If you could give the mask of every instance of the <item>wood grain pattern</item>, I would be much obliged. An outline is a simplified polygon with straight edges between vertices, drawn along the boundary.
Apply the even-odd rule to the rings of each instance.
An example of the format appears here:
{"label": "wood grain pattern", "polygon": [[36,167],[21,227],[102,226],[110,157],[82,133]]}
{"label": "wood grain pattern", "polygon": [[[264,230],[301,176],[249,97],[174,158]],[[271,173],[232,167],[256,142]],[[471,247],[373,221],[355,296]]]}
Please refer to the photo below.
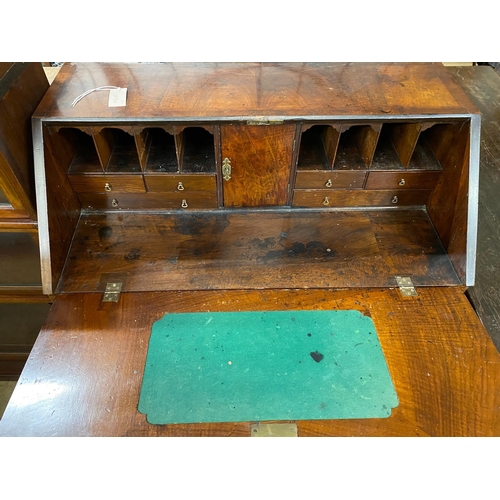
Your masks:
{"label": "wood grain pattern", "polygon": [[465,275],[468,198],[469,186],[468,182],[470,135],[470,126],[468,122],[449,125],[436,125],[431,129],[433,133],[428,136],[428,141],[443,169],[442,173],[436,187],[432,192],[428,204],[428,213],[445,247],[453,257],[453,262],[460,278],[465,284]]}
{"label": "wood grain pattern", "polygon": [[360,150],[361,155],[365,164],[368,168],[371,166],[377,145],[381,130],[383,124],[372,124],[374,125],[356,127],[356,141]]}
{"label": "wood grain pattern", "polygon": [[[47,215],[39,222],[40,235],[40,252],[43,292],[48,295],[52,294],[61,274],[76,226],[80,216],[81,205],[68,180],[67,172],[76,151],[74,145],[64,141],[63,137],[57,134],[52,134],[36,119],[33,124],[34,136],[43,135],[43,151],[45,164],[44,169],[39,168],[37,173],[43,180],[46,186],[46,199],[37,193],[37,210]],[[40,145],[42,139],[39,136]]]}
{"label": "wood grain pattern", "polygon": [[400,403],[388,419],[297,421],[299,436],[500,436],[500,392],[495,388],[500,376],[500,356],[464,295],[455,288],[419,288],[418,297],[402,299],[398,290],[292,290],[171,292],[135,294],[124,293],[117,304],[101,303],[102,294],[80,294],[59,296],[54,303],[46,325],[40,334],[0,424],[1,436],[249,436],[251,422],[177,425],[150,425],[137,408],[151,325],[166,313],[199,311],[355,309],[372,317]]}
{"label": "wood grain pattern", "polygon": [[106,171],[112,153],[113,147],[113,139],[114,137],[110,129],[103,129],[99,131],[93,131],[92,134],[94,142],[101,166],[102,170]]}
{"label": "wood grain pattern", "polygon": [[293,206],[296,207],[317,208],[334,207],[389,207],[402,206],[425,205],[432,191],[423,189],[415,190],[403,190],[399,189],[385,190],[368,190],[354,189],[338,190],[318,189],[314,190],[294,189]]}
{"label": "wood grain pattern", "polygon": [[482,114],[479,198],[478,238],[476,268],[476,284],[466,292],[476,311],[492,338],[498,350],[500,351],[500,289],[498,285],[498,278],[500,271],[500,232],[498,228],[498,222],[500,211],[500,201],[498,195],[500,191],[500,178],[498,174],[500,167],[500,144],[498,140],[500,133],[500,78],[492,68],[485,66],[448,68],[457,83],[463,87]]}
{"label": "wood grain pattern", "polygon": [[365,189],[426,189],[430,190],[435,187],[441,174],[441,171],[435,172],[430,171],[418,172],[392,172],[372,171],[368,173]]}
{"label": "wood grain pattern", "polygon": [[243,125],[221,125],[222,157],[230,159],[232,172],[230,181],[224,181],[224,207],[256,207],[285,205],[287,201],[292,161],[293,143],[295,135],[295,125],[252,126]]}
{"label": "wood grain pattern", "polygon": [[137,152],[142,172],[146,169],[147,156],[149,151],[150,144],[150,140],[149,133],[147,129],[134,129],[134,138]]}
{"label": "wood grain pattern", "polygon": [[[343,115],[381,115],[451,113],[474,113],[474,108],[461,88],[453,82],[446,68],[438,64],[306,63],[202,63],[134,64],[67,64],[61,69],[37,113],[47,119],[70,119],[75,118],[128,120],[132,118],[161,118],[168,116],[172,120],[200,120],[239,117],[243,119],[259,116],[275,116],[292,117],[313,116],[326,119]],[[104,92],[94,92],[83,99],[73,108],[70,103],[80,94],[99,85],[114,85],[128,88],[127,107],[108,108],[108,95]]]}
{"label": "wood grain pattern", "polygon": [[115,193],[145,193],[146,189],[143,177],[142,175],[124,174],[110,175],[69,175],[68,178],[75,192],[80,193],[104,193],[109,192],[110,194]]}
{"label": "wood grain pattern", "polygon": [[401,162],[404,167],[407,168],[410,162],[422,128],[422,123],[408,123],[406,124],[398,124],[391,127],[391,140],[397,152]]}
{"label": "wood grain pattern", "polygon": [[146,174],[144,177],[148,192],[170,192],[179,191],[179,183],[181,183],[184,191],[216,191],[216,178],[215,174],[183,174],[177,175],[155,174]]}
{"label": "wood grain pattern", "polygon": [[0,207],[0,217],[15,218],[28,218],[32,220],[37,220],[35,205],[35,191],[33,157],[33,147],[31,131],[31,117],[49,86],[42,67],[41,63],[6,63],[3,74],[0,79],[0,190],[6,194],[11,207]]}
{"label": "wood grain pattern", "polygon": [[186,209],[203,209],[212,208],[214,209],[218,207],[216,191],[177,191],[179,192],[162,193],[150,192],[142,194],[134,193],[110,193],[106,194],[92,193],[79,193],[78,198],[83,209],[92,210],[156,210],[183,209],[182,204],[184,199],[187,204]]}
{"label": "wood grain pattern", "polygon": [[291,211],[287,213],[226,211],[171,214],[104,213],[85,214],[78,225],[58,292],[103,291],[105,284],[100,276],[115,274],[121,279],[125,291],[275,288],[295,288],[395,286],[395,275],[410,275],[416,284],[426,286],[459,284],[456,275],[424,210],[367,211],[360,212]]}
{"label": "wood grain pattern", "polygon": [[331,189],[346,189],[363,188],[366,176],[366,171],[335,171],[325,172],[303,171],[298,171],[296,176],[295,189],[324,189],[329,187]]}

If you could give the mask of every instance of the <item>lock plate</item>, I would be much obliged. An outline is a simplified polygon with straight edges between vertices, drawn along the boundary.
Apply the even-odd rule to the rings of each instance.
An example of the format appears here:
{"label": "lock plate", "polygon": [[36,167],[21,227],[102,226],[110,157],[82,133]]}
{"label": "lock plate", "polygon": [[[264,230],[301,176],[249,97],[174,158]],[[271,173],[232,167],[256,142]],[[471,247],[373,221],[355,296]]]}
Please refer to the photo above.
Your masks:
{"label": "lock plate", "polygon": [[222,166],[222,173],[224,180],[228,181],[232,178],[230,177],[231,173],[231,164],[229,158],[226,157],[223,161]]}

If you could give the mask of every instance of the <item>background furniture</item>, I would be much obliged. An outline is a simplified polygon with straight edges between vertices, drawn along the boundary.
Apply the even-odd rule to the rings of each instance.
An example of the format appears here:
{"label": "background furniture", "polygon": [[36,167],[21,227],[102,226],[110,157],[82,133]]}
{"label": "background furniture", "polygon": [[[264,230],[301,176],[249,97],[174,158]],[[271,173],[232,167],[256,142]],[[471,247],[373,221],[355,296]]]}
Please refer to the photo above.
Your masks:
{"label": "background furniture", "polygon": [[36,211],[31,117],[49,86],[42,67],[41,63],[0,63],[0,319],[0,379],[14,380],[19,376],[49,309],[48,297],[42,295],[40,267],[40,256],[38,246],[38,227]]}

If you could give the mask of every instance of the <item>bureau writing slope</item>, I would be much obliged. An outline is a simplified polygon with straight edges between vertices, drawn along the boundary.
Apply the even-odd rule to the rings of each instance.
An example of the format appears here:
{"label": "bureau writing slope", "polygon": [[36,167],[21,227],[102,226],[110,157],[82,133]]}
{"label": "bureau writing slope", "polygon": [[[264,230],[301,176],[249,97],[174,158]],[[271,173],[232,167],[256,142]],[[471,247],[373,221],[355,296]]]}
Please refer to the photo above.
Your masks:
{"label": "bureau writing slope", "polygon": [[[55,295],[54,306],[24,375],[40,377],[35,358],[44,359],[45,381],[58,387],[48,403],[22,406],[22,380],[11,409],[11,433],[100,435],[191,434],[248,434],[248,423],[151,426],[136,410],[151,324],[168,312],[306,309],[357,309],[373,318],[401,403],[390,418],[378,423],[353,421],[301,422],[300,434],[489,434],[498,432],[498,396],[491,389],[490,373],[498,374],[498,357],[462,292],[474,283],[476,237],[480,116],[442,65],[414,64],[65,64],[33,118],[43,293]],[[108,107],[108,91],[95,91],[71,106],[83,92],[106,85],[127,88],[126,106]],[[43,424],[19,430],[13,420],[20,415],[43,416]],[[490,372],[467,371],[479,351]],[[482,390],[463,404],[467,386]],[[477,407],[492,409],[478,414]]]}

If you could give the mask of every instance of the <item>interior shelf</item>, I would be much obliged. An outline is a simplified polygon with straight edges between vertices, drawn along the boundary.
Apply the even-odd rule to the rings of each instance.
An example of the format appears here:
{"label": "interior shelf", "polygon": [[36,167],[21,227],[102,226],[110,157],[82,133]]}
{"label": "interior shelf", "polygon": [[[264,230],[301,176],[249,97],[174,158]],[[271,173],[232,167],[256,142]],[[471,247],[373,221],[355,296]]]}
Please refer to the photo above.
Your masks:
{"label": "interior shelf", "polygon": [[[428,142],[428,138],[437,133],[438,134],[442,132],[441,125],[436,125],[432,123],[418,122],[420,123],[413,123],[384,124],[380,140],[380,148],[379,157],[371,168],[384,170],[389,169],[430,170],[441,170],[442,168],[432,150]],[[387,158],[383,157],[387,154]]]}
{"label": "interior shelf", "polygon": [[67,173],[74,174],[95,173],[103,171],[92,136],[90,131],[87,133],[75,128],[64,128],[59,130],[58,134],[73,145],[75,152]]}
{"label": "interior shelf", "polygon": [[98,145],[98,150],[104,170],[109,173],[126,173],[141,172],[141,168],[135,141],[133,136],[123,130],[112,128],[104,128],[96,137]]}
{"label": "interior shelf", "polygon": [[445,131],[451,125],[444,124],[442,125],[435,125],[428,129],[421,132],[420,134],[410,161],[408,165],[408,170],[443,170],[429,143],[435,134],[439,135]]}
{"label": "interior shelf", "polygon": [[179,169],[178,164],[175,141],[174,136],[161,128],[152,128],[146,129],[148,133],[149,152],[148,153],[146,165],[146,172],[152,172],[159,173],[163,172],[172,173],[177,173]]}
{"label": "interior shelf", "polygon": [[338,146],[339,134],[335,128],[329,125],[315,125],[302,133],[299,152],[298,165],[298,170],[328,170],[332,168],[333,163]]}
{"label": "interior shelf", "polygon": [[181,171],[194,173],[215,172],[216,168],[214,137],[211,133],[201,127],[187,127],[181,132],[180,141],[180,145]]}
{"label": "interior shelf", "polygon": [[392,141],[394,128],[393,126],[384,124],[382,128],[377,146],[370,169],[373,170],[404,170],[404,167]]}

